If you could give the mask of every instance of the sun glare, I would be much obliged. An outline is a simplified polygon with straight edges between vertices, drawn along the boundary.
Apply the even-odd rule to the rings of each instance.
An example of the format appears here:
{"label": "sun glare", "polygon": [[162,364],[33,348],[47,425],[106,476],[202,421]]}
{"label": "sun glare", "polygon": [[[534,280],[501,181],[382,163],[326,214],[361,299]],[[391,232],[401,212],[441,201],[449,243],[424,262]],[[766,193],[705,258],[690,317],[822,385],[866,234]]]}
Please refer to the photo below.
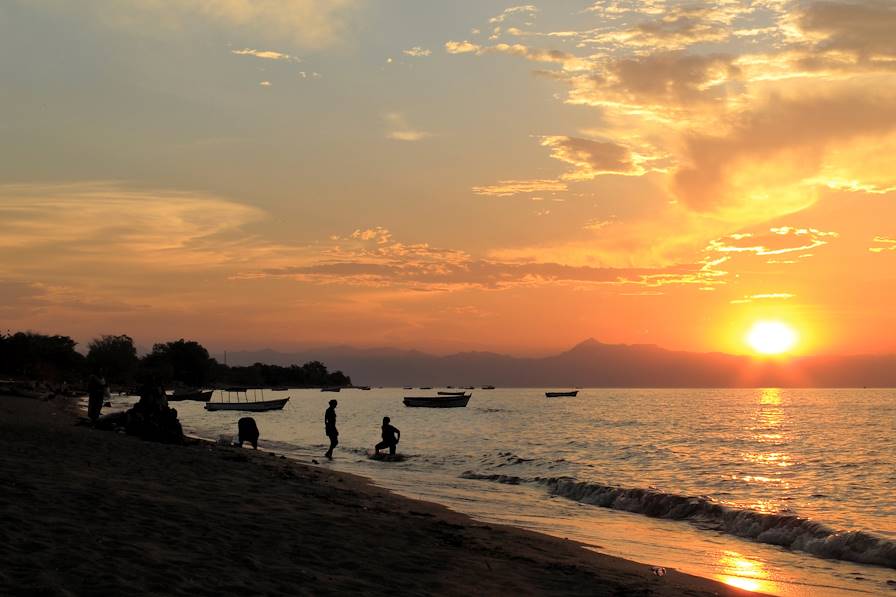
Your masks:
{"label": "sun glare", "polygon": [[788,325],[777,321],[759,321],[754,324],[746,336],[746,342],[758,353],[769,355],[775,355],[787,352],[797,343],[798,336],[795,330]]}

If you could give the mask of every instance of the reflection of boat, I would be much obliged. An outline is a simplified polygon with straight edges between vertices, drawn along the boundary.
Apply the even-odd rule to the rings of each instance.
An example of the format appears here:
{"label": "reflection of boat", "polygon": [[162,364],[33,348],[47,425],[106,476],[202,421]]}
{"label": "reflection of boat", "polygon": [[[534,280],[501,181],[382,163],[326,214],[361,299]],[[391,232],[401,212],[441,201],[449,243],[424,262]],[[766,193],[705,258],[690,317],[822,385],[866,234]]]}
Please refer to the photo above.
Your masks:
{"label": "reflection of boat", "polygon": [[403,401],[406,407],[411,407],[450,408],[455,407],[466,407],[471,397],[471,394],[458,395],[417,397],[405,397]]}
{"label": "reflection of boat", "polygon": [[481,389],[486,390],[494,390],[496,386],[492,385],[486,385],[481,387]]}
{"label": "reflection of boat", "polygon": [[168,401],[193,401],[208,402],[211,398],[215,390],[196,390],[190,389],[188,390],[175,390],[166,396]]}
{"label": "reflection of boat", "polygon": [[[264,388],[251,388],[233,387],[222,390],[222,401],[210,401],[205,403],[205,409],[209,411],[229,410],[236,411],[251,411],[255,412],[277,410],[281,410],[291,397],[268,400],[264,400]],[[249,389],[253,394],[251,401],[248,394]]]}
{"label": "reflection of boat", "polygon": [[572,390],[574,391],[556,392],[546,392],[545,395],[547,397],[573,397],[577,396],[578,390]]}
{"label": "reflection of boat", "polygon": [[465,391],[438,391],[437,394],[441,396],[461,396],[465,395]]}
{"label": "reflection of boat", "polygon": [[341,388],[339,387],[324,387],[326,388],[321,388],[321,392],[340,392]]}

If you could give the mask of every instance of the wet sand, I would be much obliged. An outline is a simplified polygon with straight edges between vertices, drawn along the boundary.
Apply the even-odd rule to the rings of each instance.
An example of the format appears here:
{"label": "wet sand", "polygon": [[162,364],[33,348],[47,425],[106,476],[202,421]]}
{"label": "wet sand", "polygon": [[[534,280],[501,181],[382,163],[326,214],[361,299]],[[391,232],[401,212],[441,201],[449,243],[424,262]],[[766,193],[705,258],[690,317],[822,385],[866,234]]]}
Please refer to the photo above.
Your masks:
{"label": "wet sand", "polygon": [[399,497],[360,477],[294,462],[265,452],[195,443],[186,447],[156,444],[80,424],[73,403],[0,396],[0,548],[0,595],[334,595],[338,594],[467,595],[748,595],[742,590],[670,570],[660,578],[649,566],[595,553],[573,542],[501,525],[486,525],[435,504]]}

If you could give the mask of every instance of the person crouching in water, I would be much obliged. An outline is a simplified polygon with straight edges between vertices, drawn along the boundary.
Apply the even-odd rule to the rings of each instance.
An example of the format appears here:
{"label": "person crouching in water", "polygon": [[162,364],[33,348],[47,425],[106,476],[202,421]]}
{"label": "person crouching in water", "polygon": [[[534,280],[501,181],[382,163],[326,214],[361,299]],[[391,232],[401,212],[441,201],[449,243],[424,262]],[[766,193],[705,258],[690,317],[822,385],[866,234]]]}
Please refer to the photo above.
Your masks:
{"label": "person crouching in water", "polygon": [[387,416],[383,418],[382,427],[382,441],[375,446],[375,451],[378,456],[381,449],[389,448],[389,454],[394,456],[396,452],[396,448],[397,444],[400,440],[400,430],[390,424],[390,418]]}
{"label": "person crouching in water", "polygon": [[338,444],[338,431],[336,427],[336,416],[335,409],[338,403],[337,400],[334,399],[329,401],[329,408],[326,409],[324,423],[325,421],[325,432],[330,441],[330,446],[324,456],[332,461],[332,454],[334,449]]}

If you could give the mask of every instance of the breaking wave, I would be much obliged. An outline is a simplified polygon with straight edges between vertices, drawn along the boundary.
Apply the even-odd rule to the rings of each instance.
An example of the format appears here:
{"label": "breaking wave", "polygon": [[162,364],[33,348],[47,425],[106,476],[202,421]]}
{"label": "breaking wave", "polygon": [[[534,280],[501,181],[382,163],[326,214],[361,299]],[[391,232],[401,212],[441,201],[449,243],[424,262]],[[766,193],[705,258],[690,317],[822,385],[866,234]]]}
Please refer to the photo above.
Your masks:
{"label": "breaking wave", "polygon": [[666,519],[688,521],[702,528],[714,530],[763,543],[775,545],[808,553],[819,557],[896,568],[896,542],[884,539],[865,531],[839,531],[819,522],[789,514],[766,513],[723,505],[706,497],[688,496],[666,493],[655,489],[629,488],[579,481],[570,477],[544,477],[526,478],[510,475],[477,473],[472,470],[461,474],[461,478],[484,480],[513,485],[526,483],[544,486],[551,494],[587,504]]}

